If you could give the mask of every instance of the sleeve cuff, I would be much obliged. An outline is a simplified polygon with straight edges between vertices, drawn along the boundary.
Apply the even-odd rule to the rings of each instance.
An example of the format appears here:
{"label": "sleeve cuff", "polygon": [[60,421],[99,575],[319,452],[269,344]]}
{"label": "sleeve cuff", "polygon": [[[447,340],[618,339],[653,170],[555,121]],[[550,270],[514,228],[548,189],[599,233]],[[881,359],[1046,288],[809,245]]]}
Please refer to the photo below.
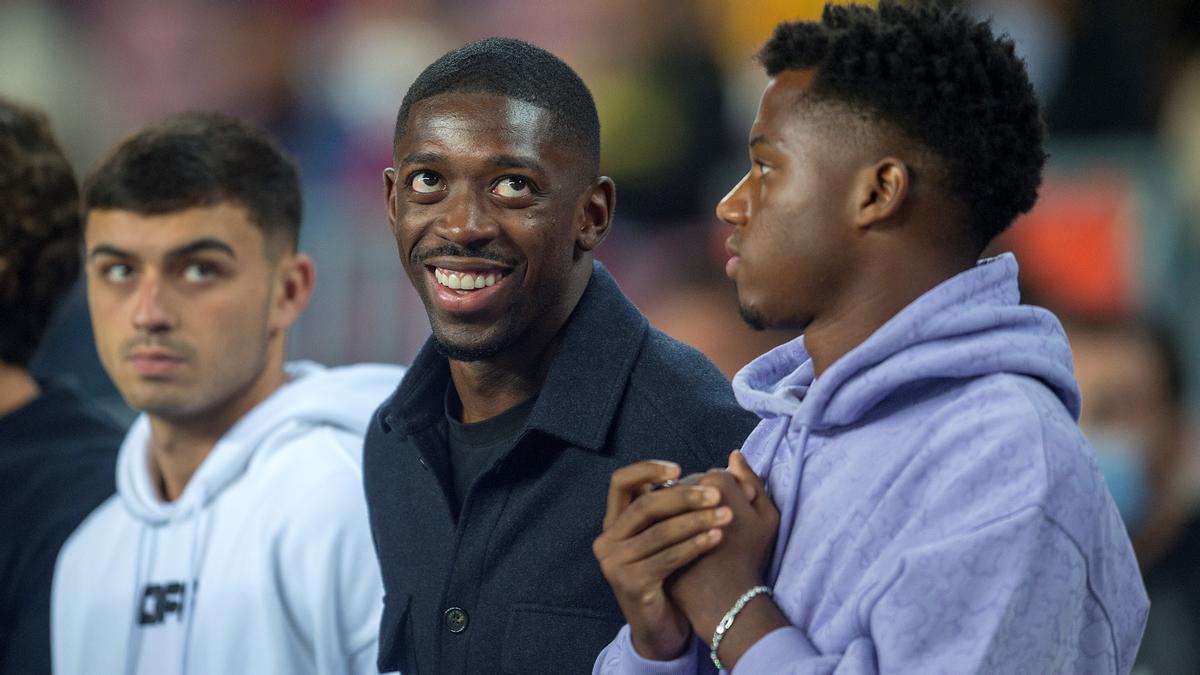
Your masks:
{"label": "sleeve cuff", "polygon": [[629,625],[624,625],[613,642],[601,656],[601,667],[596,671],[613,675],[667,675],[688,674],[697,672],[697,651],[693,648],[688,648],[682,656],[670,661],[660,661],[647,659],[638,654],[632,644]]}
{"label": "sleeve cuff", "polygon": [[781,664],[795,663],[818,656],[818,652],[801,630],[793,626],[785,626],[770,632],[749,648],[738,661],[733,674],[778,672]]}

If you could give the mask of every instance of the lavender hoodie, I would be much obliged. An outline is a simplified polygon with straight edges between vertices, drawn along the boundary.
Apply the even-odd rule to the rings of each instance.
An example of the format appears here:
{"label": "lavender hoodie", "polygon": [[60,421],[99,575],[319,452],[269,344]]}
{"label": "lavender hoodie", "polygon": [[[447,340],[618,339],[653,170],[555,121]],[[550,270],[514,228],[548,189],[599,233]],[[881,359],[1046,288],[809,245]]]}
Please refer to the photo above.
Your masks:
{"label": "lavender hoodie", "polygon": [[[767,577],[777,604],[793,625],[773,631],[748,650],[737,665],[736,673],[1129,673],[1144,627],[1149,604],[1128,537],[1076,422],[1080,398],[1071,369],[1071,354],[1059,322],[1047,310],[1019,305],[1016,259],[1004,254],[957,275],[917,299],[816,379],[801,337],[760,356],[734,377],[738,402],[763,418],[742,449],[782,513],[779,536]],[[627,625],[597,659],[596,673],[686,673],[712,671],[706,643],[671,662],[647,661],[633,651]]]}

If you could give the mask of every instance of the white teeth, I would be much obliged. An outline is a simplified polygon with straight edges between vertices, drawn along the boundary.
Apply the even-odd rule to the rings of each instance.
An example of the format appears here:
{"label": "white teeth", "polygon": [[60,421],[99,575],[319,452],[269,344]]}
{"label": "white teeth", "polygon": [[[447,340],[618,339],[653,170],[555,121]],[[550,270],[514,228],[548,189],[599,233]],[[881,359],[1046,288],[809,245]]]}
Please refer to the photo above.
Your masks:
{"label": "white teeth", "polygon": [[469,273],[445,270],[438,268],[434,269],[435,278],[439,284],[458,291],[462,294],[467,291],[475,290],[494,285],[504,277],[503,273]]}

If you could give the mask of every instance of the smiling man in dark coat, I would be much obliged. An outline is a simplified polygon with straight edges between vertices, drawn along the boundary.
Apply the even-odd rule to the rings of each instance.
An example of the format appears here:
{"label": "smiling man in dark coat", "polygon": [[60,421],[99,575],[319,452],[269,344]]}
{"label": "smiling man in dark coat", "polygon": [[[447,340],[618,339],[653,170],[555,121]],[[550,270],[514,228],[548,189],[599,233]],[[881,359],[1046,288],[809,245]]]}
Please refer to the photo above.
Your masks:
{"label": "smiling man in dark coat", "polygon": [[426,69],[407,93],[397,118],[393,167],[385,171],[388,213],[403,266],[426,306],[433,333],[395,394],[380,407],[367,435],[364,470],[371,521],[386,591],[378,666],[411,674],[475,672],[584,673],[624,621],[590,546],[602,527],[608,478],[617,467],[651,457],[674,461],[689,473],[722,464],[753,427],[755,419],[737,406],[727,381],[704,356],[652,329],[592,254],[609,230],[615,199],[614,182],[599,174],[599,125],[591,93],[567,64],[537,47],[512,39],[492,38],[449,52]]}

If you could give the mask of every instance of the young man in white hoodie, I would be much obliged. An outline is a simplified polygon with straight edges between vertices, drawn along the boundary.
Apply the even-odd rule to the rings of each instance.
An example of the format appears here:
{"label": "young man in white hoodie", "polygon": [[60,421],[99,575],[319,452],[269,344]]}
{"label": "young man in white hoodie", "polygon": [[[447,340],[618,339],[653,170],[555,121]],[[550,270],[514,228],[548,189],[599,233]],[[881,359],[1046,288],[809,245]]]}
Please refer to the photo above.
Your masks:
{"label": "young man in white hoodie", "polygon": [[235,120],[213,114],[172,117],[123,141],[85,183],[85,248],[89,303],[100,360],[130,406],[142,411],[125,438],[118,457],[117,492],[77,529],[60,554],[53,589],[52,632],[54,670],[58,673],[373,673],[382,590],[373,552],[361,482],[361,436],[373,409],[396,385],[404,371],[397,367],[359,366],[328,370],[313,363],[284,363],[286,333],[307,304],[314,282],[313,261],[296,250],[301,208],[297,170],[266,137]]}

